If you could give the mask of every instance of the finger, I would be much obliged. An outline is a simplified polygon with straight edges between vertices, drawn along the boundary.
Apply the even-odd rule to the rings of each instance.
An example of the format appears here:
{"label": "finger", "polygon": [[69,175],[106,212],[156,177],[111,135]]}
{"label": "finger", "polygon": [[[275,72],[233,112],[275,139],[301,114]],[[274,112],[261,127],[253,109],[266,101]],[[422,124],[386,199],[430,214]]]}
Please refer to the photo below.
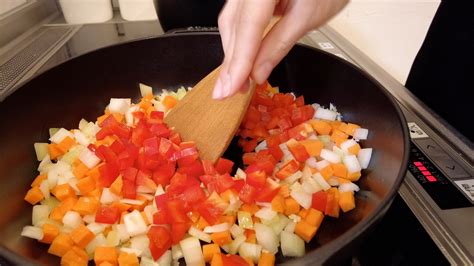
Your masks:
{"label": "finger", "polygon": [[268,24],[272,16],[275,5],[275,0],[245,0],[242,5],[236,27],[234,47],[231,59],[226,66],[229,70],[221,72],[221,76],[223,84],[223,98],[227,97],[236,93],[244,84],[248,80],[250,72],[261,42],[263,31]]}
{"label": "finger", "polygon": [[309,31],[315,28],[325,22],[342,8],[347,0],[326,0],[322,1],[306,0],[300,0],[296,1],[291,1],[285,6],[284,14],[280,20],[267,35],[262,42],[251,73],[253,79],[259,84],[263,83],[268,77],[273,69],[289,51],[299,39],[305,35]]}

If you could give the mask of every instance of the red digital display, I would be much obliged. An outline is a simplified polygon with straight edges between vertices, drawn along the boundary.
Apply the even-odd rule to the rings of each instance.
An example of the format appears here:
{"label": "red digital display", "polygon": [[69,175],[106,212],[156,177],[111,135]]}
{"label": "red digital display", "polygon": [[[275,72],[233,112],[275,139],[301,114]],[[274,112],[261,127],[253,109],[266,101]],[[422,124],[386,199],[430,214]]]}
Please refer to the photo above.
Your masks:
{"label": "red digital display", "polygon": [[427,168],[423,166],[420,166],[417,168],[421,171],[427,171]]}
{"label": "red digital display", "polygon": [[426,176],[430,175],[432,174],[428,171],[422,171],[422,174]]}
{"label": "red digital display", "polygon": [[430,175],[426,176],[425,176],[428,181],[431,182],[436,182],[437,180],[434,176]]}
{"label": "red digital display", "polygon": [[423,164],[422,162],[417,161],[413,161],[413,163],[429,182],[434,182],[438,181],[432,174],[431,172],[427,170],[427,169]]}
{"label": "red digital display", "polygon": [[422,166],[424,165],[420,162],[417,161],[413,162],[415,166]]}

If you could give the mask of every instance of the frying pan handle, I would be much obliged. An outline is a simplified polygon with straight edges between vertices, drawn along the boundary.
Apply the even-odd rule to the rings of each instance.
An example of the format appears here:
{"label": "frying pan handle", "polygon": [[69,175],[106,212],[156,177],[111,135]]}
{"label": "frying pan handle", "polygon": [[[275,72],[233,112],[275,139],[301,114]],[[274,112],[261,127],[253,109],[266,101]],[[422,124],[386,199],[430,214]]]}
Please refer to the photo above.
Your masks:
{"label": "frying pan handle", "polygon": [[195,26],[197,27],[180,28],[172,29],[166,32],[165,34],[175,34],[200,33],[218,33],[219,31],[217,27],[205,27]]}

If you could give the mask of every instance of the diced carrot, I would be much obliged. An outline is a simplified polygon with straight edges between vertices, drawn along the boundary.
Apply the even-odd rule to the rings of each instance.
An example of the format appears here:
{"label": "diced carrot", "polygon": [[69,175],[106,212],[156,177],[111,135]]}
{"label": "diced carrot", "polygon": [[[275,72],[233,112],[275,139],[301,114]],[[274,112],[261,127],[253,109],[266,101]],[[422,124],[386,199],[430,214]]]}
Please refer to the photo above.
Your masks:
{"label": "diced carrot", "polygon": [[346,124],[344,122],[336,120],[332,121],[328,121],[328,122],[332,128],[333,132],[336,130],[339,130],[339,128],[342,124]]}
{"label": "diced carrot", "polygon": [[154,98],[154,96],[152,92],[149,93],[142,98],[142,99],[150,101]]}
{"label": "diced carrot", "polygon": [[77,247],[73,247],[73,248],[67,251],[61,258],[61,265],[64,266],[87,266],[88,264],[88,260],[87,253],[84,252],[86,251],[80,250],[85,253],[86,257],[85,258],[77,253],[79,248]]}
{"label": "diced carrot", "polygon": [[91,231],[90,232],[89,228],[82,224],[78,227],[72,231],[70,235],[76,245],[82,248],[85,248],[89,243],[91,241],[95,238],[95,234]]}
{"label": "diced carrot", "polygon": [[112,113],[113,116],[117,122],[122,123],[124,120],[124,115],[119,113]]}
{"label": "diced carrot", "polygon": [[260,223],[261,222],[260,218],[256,217],[257,216],[252,216],[252,220],[254,224],[256,223]]}
{"label": "diced carrot", "polygon": [[64,154],[64,153],[58,146],[58,144],[52,143],[50,144],[48,144],[48,152],[51,159],[51,160],[55,160],[60,156]]}
{"label": "diced carrot", "polygon": [[290,196],[290,192],[289,185],[287,184],[282,184],[280,187],[280,189],[278,193],[278,195],[280,195],[285,198],[289,197]]}
{"label": "diced carrot", "polygon": [[123,203],[121,203],[117,201],[117,202],[112,203],[111,206],[111,207],[115,207],[119,209],[120,212],[124,212],[128,211],[131,207],[131,205]]}
{"label": "diced carrot", "polygon": [[59,235],[59,228],[55,225],[48,223],[44,223],[42,227],[43,234],[43,238],[39,241],[43,243],[51,244],[55,238]]}
{"label": "diced carrot", "polygon": [[[248,266],[253,266],[255,265],[252,258],[247,257],[243,257],[243,259],[247,262]],[[229,256],[231,255],[226,255]]]}
{"label": "diced carrot", "polygon": [[119,266],[137,266],[139,265],[139,261],[138,258],[135,253],[131,253],[121,252],[119,256],[118,257],[118,262]]}
{"label": "diced carrot", "polygon": [[62,222],[62,219],[65,213],[64,214],[59,206],[52,208],[50,215],[49,214],[49,219],[50,219],[57,222]]}
{"label": "diced carrot", "polygon": [[39,202],[44,198],[44,196],[42,192],[39,188],[40,187],[35,186],[28,190],[27,194],[25,195],[24,200],[25,200],[31,204],[34,205]]}
{"label": "diced carrot", "polygon": [[108,262],[114,265],[117,265],[117,261],[118,257],[116,248],[114,247],[110,247],[100,246],[95,249],[94,260],[94,262],[98,265],[99,265],[103,262]]}
{"label": "diced carrot", "polygon": [[110,191],[115,194],[121,196],[122,194],[123,180],[121,174],[120,176],[116,178],[109,188]]}
{"label": "diced carrot", "polygon": [[89,170],[86,175],[92,177],[96,182],[98,184],[100,177],[99,167],[103,164],[99,164],[99,165]]}
{"label": "diced carrot", "polygon": [[85,164],[78,160],[78,163],[74,164],[73,167],[73,173],[76,178],[80,179],[87,175],[87,174],[89,171],[89,169]]}
{"label": "diced carrot", "polygon": [[338,177],[337,179],[339,183],[340,184],[347,183],[351,183],[351,181],[347,180],[349,179],[343,178]]}
{"label": "diced carrot", "polygon": [[85,250],[85,249],[75,246],[73,246],[71,250],[75,252],[73,253],[77,254],[75,255],[83,259],[84,260],[88,261],[89,259],[89,257],[86,251]]}
{"label": "diced carrot", "polygon": [[48,250],[48,253],[61,257],[72,248],[74,244],[72,239],[71,238],[68,234],[60,233],[53,241],[50,246]]}
{"label": "diced carrot", "polygon": [[285,199],[284,197],[280,195],[276,195],[272,200],[271,202],[272,210],[277,212],[280,213],[284,213],[285,211]]}
{"label": "diced carrot", "polygon": [[359,144],[357,144],[359,143],[355,144],[348,148],[348,152],[353,155],[357,155],[359,152],[361,148]]}
{"label": "diced carrot", "polygon": [[81,179],[77,182],[77,187],[82,194],[84,195],[92,191],[96,188],[96,184],[94,179],[92,177],[88,176]]}
{"label": "diced carrot", "polygon": [[99,199],[101,195],[102,191],[102,188],[99,187],[99,184],[96,183],[96,188],[94,190],[90,191],[85,194],[84,195],[84,196],[97,198]]}
{"label": "diced carrot", "polygon": [[220,197],[225,201],[228,203],[229,203],[231,198],[238,198],[238,197],[234,191],[230,189],[227,189],[227,190],[220,194]]}
{"label": "diced carrot", "polygon": [[348,173],[347,178],[349,180],[354,182],[359,180],[361,176],[361,172],[359,170],[358,172],[350,173]]}
{"label": "diced carrot", "polygon": [[246,242],[255,244],[256,242],[256,234],[254,230],[246,229],[244,233],[246,237],[245,243]]}
{"label": "diced carrot", "polygon": [[193,223],[197,223],[200,217],[200,214],[197,212],[192,212],[188,213],[188,216]]}
{"label": "diced carrot", "polygon": [[207,226],[209,226],[209,223],[201,216],[198,221],[194,225],[197,229],[202,230]]}
{"label": "diced carrot", "polygon": [[354,192],[348,191],[344,192],[339,192],[339,205],[344,212],[347,212],[355,208],[355,199],[353,193]]}
{"label": "diced carrot", "polygon": [[220,217],[219,220],[220,223],[228,223],[229,225],[233,225],[236,221],[236,216],[234,215],[224,215]]}
{"label": "diced carrot", "polygon": [[308,243],[312,238],[313,238],[316,233],[317,229],[317,227],[310,224],[306,221],[305,220],[301,220],[296,224],[295,229],[295,233]]}
{"label": "diced carrot", "polygon": [[110,115],[106,113],[107,114],[105,114],[101,116],[97,117],[97,120],[98,124],[102,124],[102,122]]}
{"label": "diced carrot", "polygon": [[289,216],[289,215],[293,214],[297,214],[300,210],[300,205],[292,198],[290,197],[285,199],[285,207],[286,205],[285,211],[285,215]]}
{"label": "diced carrot", "polygon": [[139,104],[140,108],[144,110],[147,110],[150,106],[154,106],[153,105],[149,100],[146,100],[142,99]]}
{"label": "diced carrot", "polygon": [[113,264],[109,262],[105,261],[105,262],[100,263],[102,264],[96,265],[99,266],[116,266],[117,264],[118,263]]}
{"label": "diced carrot", "polygon": [[322,149],[324,145],[322,141],[306,139],[307,140],[304,140],[298,141],[303,145],[310,156],[319,156]]}
{"label": "diced carrot", "polygon": [[64,153],[68,152],[69,150],[75,143],[74,139],[73,139],[67,135],[58,145],[57,147]]}
{"label": "diced carrot", "polygon": [[356,129],[359,128],[360,128],[360,126],[356,124],[349,123],[343,128],[345,129],[340,129],[340,130],[349,135],[353,136]]}
{"label": "diced carrot", "polygon": [[222,246],[231,242],[232,242],[232,240],[230,232],[227,230],[225,231],[214,233],[211,234],[211,238],[214,243],[220,245],[218,246]]}
{"label": "diced carrot", "polygon": [[64,215],[67,211],[72,210],[77,201],[77,197],[71,197],[67,198],[58,205],[60,209],[63,214]]}
{"label": "diced carrot", "polygon": [[96,212],[100,204],[98,199],[94,197],[89,197],[83,196],[85,197],[80,197],[72,209],[82,215],[93,214]]}
{"label": "diced carrot", "polygon": [[211,261],[210,266],[224,266],[223,263],[222,258],[222,254],[220,253],[216,254],[214,254]]}
{"label": "diced carrot", "polygon": [[342,163],[338,163],[336,164],[332,164],[331,166],[333,171],[333,175],[337,177],[346,178],[347,176],[347,170],[346,166]]}
{"label": "diced carrot", "polygon": [[243,204],[240,209],[242,211],[248,212],[252,215],[254,215],[260,208],[255,204]]}
{"label": "diced carrot", "polygon": [[341,131],[337,129],[335,130],[334,130],[330,137],[331,140],[333,141],[338,145],[348,139],[348,135]]}
{"label": "diced carrot", "polygon": [[309,123],[313,128],[319,135],[329,135],[331,132],[332,128],[330,124],[324,121],[320,120],[312,119],[314,120],[310,120]]}
{"label": "diced carrot", "polygon": [[58,200],[63,201],[68,198],[71,197],[76,197],[75,191],[72,188],[68,183],[64,183],[66,184],[56,185],[52,191],[52,193]]}
{"label": "diced carrot", "polygon": [[37,187],[39,187],[43,181],[47,179],[47,174],[41,174],[43,175],[38,175],[34,180],[31,185],[31,187],[39,186]]}
{"label": "diced carrot", "polygon": [[298,216],[299,216],[303,219],[305,219],[308,213],[308,210],[303,208],[298,212]]}
{"label": "diced carrot", "polygon": [[310,224],[319,228],[320,225],[324,217],[324,215],[321,211],[311,208],[310,208],[305,218],[306,222]]}
{"label": "diced carrot", "polygon": [[163,100],[163,105],[169,109],[173,108],[176,105],[177,101],[174,97],[167,95],[169,96],[166,96]]}
{"label": "diced carrot", "polygon": [[259,259],[258,264],[258,266],[271,266],[275,265],[275,257],[272,253],[266,252],[262,252]]}
{"label": "diced carrot", "polygon": [[325,167],[324,168],[319,170],[319,172],[323,177],[326,181],[327,180],[334,174],[333,169],[331,166],[332,165],[329,165]]}
{"label": "diced carrot", "polygon": [[205,262],[209,263],[212,259],[215,254],[220,254],[220,249],[219,245],[215,244],[207,244],[202,246],[203,254]]}
{"label": "diced carrot", "polygon": [[337,188],[333,187],[328,190],[327,201],[326,205],[325,214],[332,217],[338,218],[339,216],[340,209],[339,204],[339,192]]}

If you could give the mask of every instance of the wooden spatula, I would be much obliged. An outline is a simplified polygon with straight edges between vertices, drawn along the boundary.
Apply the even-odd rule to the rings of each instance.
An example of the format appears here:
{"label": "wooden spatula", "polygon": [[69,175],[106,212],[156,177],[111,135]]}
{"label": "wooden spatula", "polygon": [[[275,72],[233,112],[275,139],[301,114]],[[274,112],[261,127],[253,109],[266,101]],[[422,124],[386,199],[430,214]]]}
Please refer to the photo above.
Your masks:
{"label": "wooden spatula", "polygon": [[[218,67],[196,84],[190,92],[181,100],[176,105],[165,117],[165,122],[169,127],[173,127],[181,136],[184,141],[194,141],[199,151],[201,158],[215,162],[225,151],[236,133],[245,114],[255,90],[255,84],[252,80],[247,91],[238,93],[222,100],[214,100],[212,97],[212,92],[219,75],[220,67]],[[264,36],[278,20],[274,18],[270,23],[265,30]]]}

